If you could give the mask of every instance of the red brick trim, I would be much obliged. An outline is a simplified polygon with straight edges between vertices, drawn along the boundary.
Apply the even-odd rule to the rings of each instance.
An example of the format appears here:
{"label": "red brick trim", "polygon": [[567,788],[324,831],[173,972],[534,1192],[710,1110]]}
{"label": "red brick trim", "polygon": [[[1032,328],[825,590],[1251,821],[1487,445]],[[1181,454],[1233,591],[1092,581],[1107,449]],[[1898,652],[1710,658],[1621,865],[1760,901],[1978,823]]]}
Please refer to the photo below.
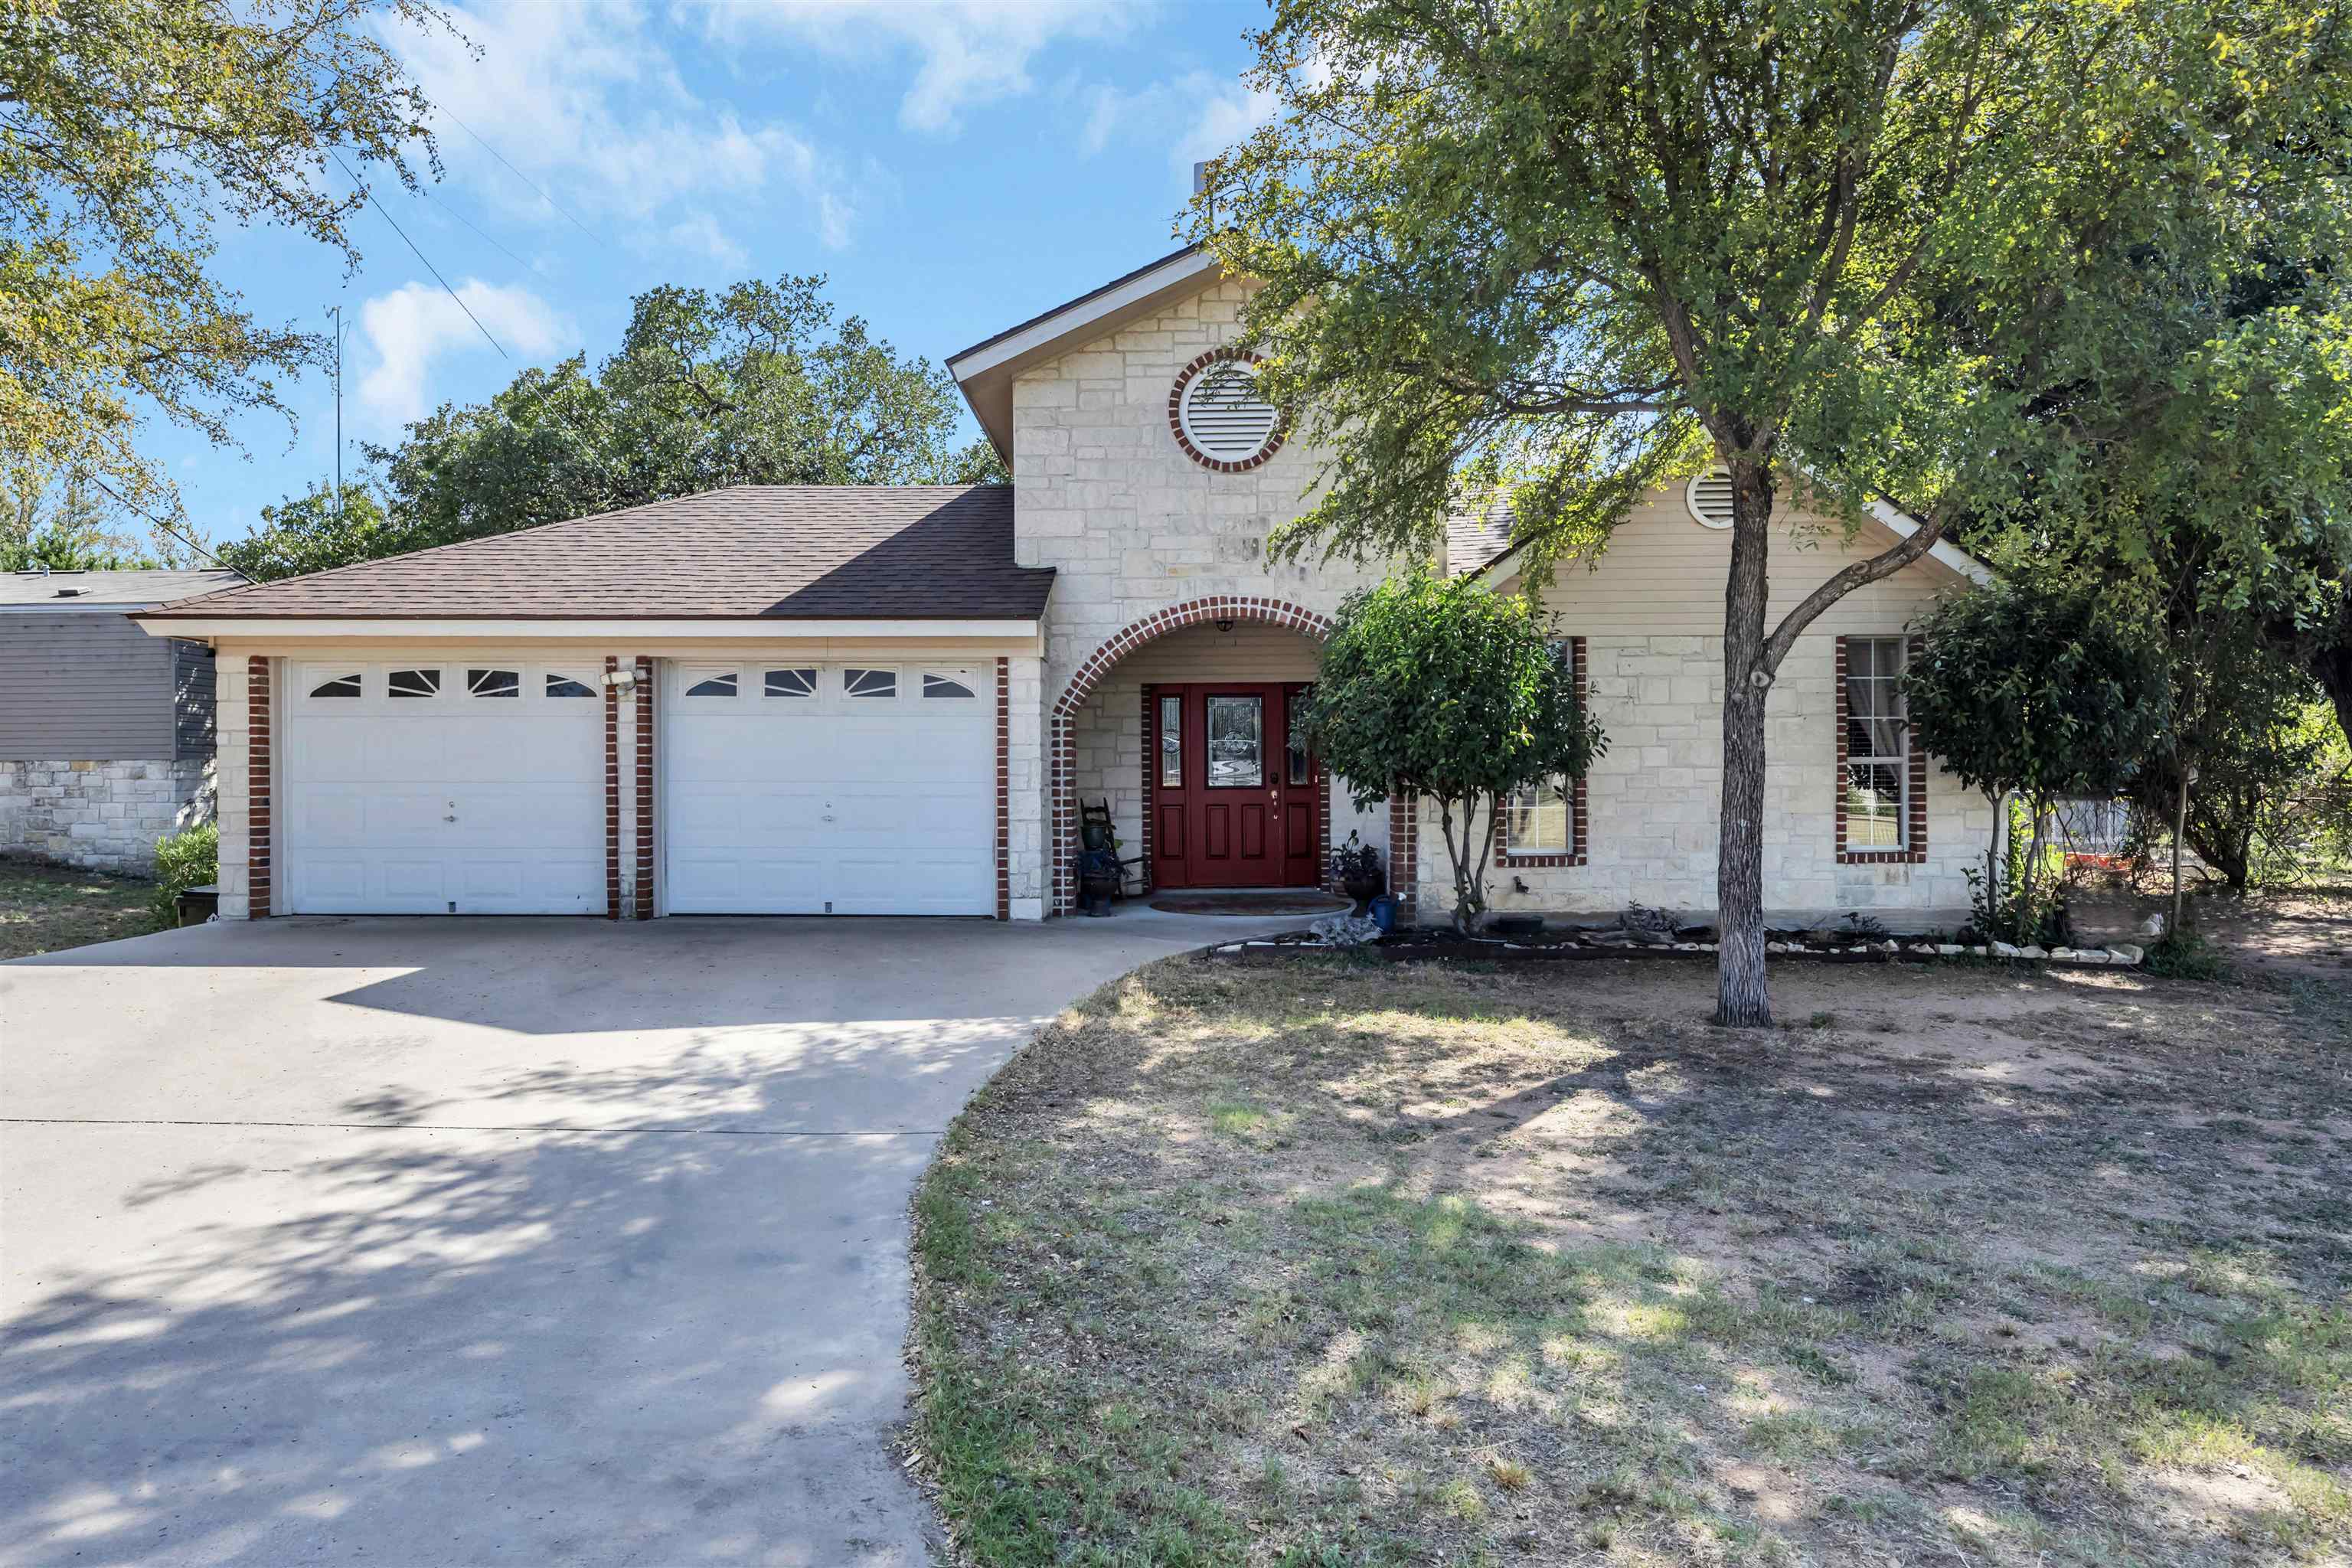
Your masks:
{"label": "red brick trim", "polygon": [[248,658],[247,858],[248,919],[267,919],[274,910],[274,876],[272,851],[274,815],[274,788],[271,666],[268,657],[257,655]]}
{"label": "red brick trim", "polygon": [[[1569,853],[1531,852],[1514,850],[1508,840],[1507,805],[1504,797],[1496,797],[1493,807],[1493,859],[1498,868],[1553,868],[1583,867],[1589,863],[1589,819],[1587,778],[1575,777],[1570,789],[1570,838]],[[1569,637],[1575,697],[1580,712],[1586,710],[1589,687],[1586,640],[1583,637]]]}
{"label": "red brick trim", "polygon": [[618,733],[618,688],[610,678],[618,671],[618,658],[608,655],[604,660],[605,681],[604,692],[604,710],[606,911],[608,920],[618,921],[622,915],[621,794]]}
{"label": "red brick trim", "polygon": [[1181,413],[1182,398],[1189,384],[1202,372],[1215,363],[1226,362],[1260,363],[1259,356],[1230,348],[1218,348],[1197,356],[1180,372],[1169,396],[1167,410],[1171,432],[1181,450],[1195,462],[1216,472],[1230,474],[1247,472],[1269,460],[1283,446],[1287,435],[1287,419],[1279,415],[1265,446],[1255,456],[1238,462],[1218,459],[1202,453],[1191,441],[1182,427]]}
{"label": "red brick trim", "polygon": [[1154,805],[1160,773],[1160,752],[1158,725],[1158,693],[1149,682],[1140,686],[1141,721],[1140,803],[1140,852],[1144,891],[1151,891],[1154,847]]}
{"label": "red brick trim", "polygon": [[635,772],[635,884],[634,891],[634,916],[638,921],[652,920],[655,910],[655,695],[652,660],[641,655],[635,659],[636,717]]}
{"label": "red brick trim", "polygon": [[1390,800],[1390,891],[1398,899],[1400,914],[1417,912],[1418,896],[1417,832],[1419,809],[1417,797],[1409,794],[1392,795]]}
{"label": "red brick trim", "polygon": [[1193,600],[1163,609],[1132,623],[1101,644],[1076,669],[1053,710],[1047,738],[1051,808],[1051,913],[1068,913],[1076,905],[1072,867],[1076,850],[1076,808],[1072,794],[1076,765],[1075,718],[1111,668],[1127,654],[1170,633],[1192,625],[1226,619],[1277,625],[1323,641],[1332,627],[1328,618],[1284,601],[1264,596],[1222,595]]}
{"label": "red brick trim", "polygon": [[[1927,854],[1927,773],[1926,754],[1913,736],[1906,744],[1906,844],[1898,849],[1849,849],[1846,845],[1848,765],[1848,636],[1841,635],[1834,639],[1835,730],[1834,818],[1835,862],[1843,865],[1924,864]],[[1907,638],[1906,658],[1914,662],[1924,658],[1924,638],[1915,634]]]}
{"label": "red brick trim", "polygon": [[994,661],[997,689],[995,742],[995,918],[1002,922],[1010,920],[1011,853],[1010,848],[1010,722],[1009,658],[1000,657]]}

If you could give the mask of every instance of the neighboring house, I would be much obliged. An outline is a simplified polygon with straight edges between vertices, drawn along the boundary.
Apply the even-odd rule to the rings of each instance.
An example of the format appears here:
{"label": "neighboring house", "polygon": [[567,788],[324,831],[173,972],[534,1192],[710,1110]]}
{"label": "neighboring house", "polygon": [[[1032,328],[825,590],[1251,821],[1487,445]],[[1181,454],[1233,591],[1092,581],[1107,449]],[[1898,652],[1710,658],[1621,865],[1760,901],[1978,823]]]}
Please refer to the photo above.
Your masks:
{"label": "neighboring house", "polygon": [[202,641],[144,637],[123,615],[245,582],[235,571],[26,571],[0,576],[0,663],[6,687],[0,698],[0,853],[29,854],[90,868],[152,870],[156,838],[212,819],[215,676],[213,652]]}
{"label": "neighboring house", "polygon": [[[1298,511],[1316,470],[1230,351],[1247,286],[1188,248],[985,341],[949,363],[983,431],[1013,468],[1012,487],[738,488],[211,595],[139,616],[152,636],[206,638],[222,654],[222,912],[945,913],[1029,920],[1071,910],[1080,804],[1108,801],[1126,855],[1143,857],[1158,886],[1315,886],[1349,830],[1396,851],[1399,892],[1433,903],[1449,885],[1433,825],[1404,801],[1363,813],[1289,737],[1288,717],[1339,601],[1389,564],[1269,563],[1267,534]],[[1638,900],[1702,910],[1712,904],[1724,534],[1674,494],[1641,510],[1592,574],[1572,567],[1550,594],[1612,745],[1582,794],[1524,801],[1496,876],[1499,904],[1599,911]],[[1798,647],[1775,694],[1768,900],[1779,909],[1962,910],[1969,796],[1908,757],[1888,691],[1912,612],[1971,564],[1947,551],[1844,604]],[[1839,563],[1835,535],[1779,554],[1781,602]],[[1488,521],[1458,553],[1509,586],[1508,541]],[[1853,713],[1840,714],[1839,660],[1852,659]]]}

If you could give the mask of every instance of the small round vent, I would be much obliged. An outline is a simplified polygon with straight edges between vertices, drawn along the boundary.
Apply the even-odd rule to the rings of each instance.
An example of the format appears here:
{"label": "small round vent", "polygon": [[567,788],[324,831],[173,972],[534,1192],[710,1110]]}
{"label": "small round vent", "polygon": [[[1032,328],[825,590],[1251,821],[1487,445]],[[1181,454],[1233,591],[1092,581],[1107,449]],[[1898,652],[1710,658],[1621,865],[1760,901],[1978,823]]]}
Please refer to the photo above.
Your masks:
{"label": "small round vent", "polygon": [[1224,472],[1244,471],[1265,462],[1280,447],[1283,431],[1279,412],[1260,395],[1255,385],[1255,360],[1221,349],[1193,361],[1180,376],[1170,396],[1170,417],[1172,433],[1188,455],[1205,466]]}
{"label": "small round vent", "polygon": [[1724,530],[1730,528],[1733,521],[1733,493],[1731,481],[1727,469],[1719,467],[1703,472],[1691,479],[1686,489],[1686,507],[1694,521],[1710,529]]}

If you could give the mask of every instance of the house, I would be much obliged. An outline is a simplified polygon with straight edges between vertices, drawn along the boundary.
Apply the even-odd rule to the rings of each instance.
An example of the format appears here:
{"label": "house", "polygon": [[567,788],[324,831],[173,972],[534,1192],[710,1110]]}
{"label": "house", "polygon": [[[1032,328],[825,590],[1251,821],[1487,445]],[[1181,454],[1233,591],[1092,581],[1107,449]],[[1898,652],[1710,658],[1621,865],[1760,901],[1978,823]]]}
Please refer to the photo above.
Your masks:
{"label": "house", "polygon": [[235,571],[22,571],[0,576],[0,668],[6,670],[7,689],[0,699],[0,853],[33,855],[87,868],[134,871],[152,869],[156,838],[212,819],[215,677],[212,651],[201,641],[173,637],[151,639],[123,615],[244,582]]}
{"label": "house", "polygon": [[[1451,887],[1433,825],[1404,800],[1359,814],[1346,787],[1290,742],[1287,720],[1339,603],[1388,566],[1270,562],[1266,536],[1300,508],[1317,465],[1255,391],[1233,343],[1246,287],[1188,247],[976,344],[948,362],[980,425],[1014,471],[1011,487],[736,488],[185,601],[136,617],[152,636],[204,639],[221,653],[222,912],[939,913],[1031,921],[1071,910],[1080,804],[1108,802],[1122,846],[1163,888],[1314,886],[1350,830],[1393,852],[1400,893],[1433,910]],[[1594,571],[1568,571],[1547,595],[1612,745],[1583,787],[1531,795],[1506,816],[1496,903],[1560,910],[1712,906],[1724,536],[1706,482],[1643,507]],[[1968,795],[1907,752],[1891,690],[1914,611],[1971,568],[1946,550],[1845,603],[1801,642],[1774,695],[1768,901],[1780,909],[1958,910],[1974,826]],[[1781,601],[1838,564],[1836,535],[1779,555]],[[1512,587],[1515,558],[1486,518],[1487,537],[1459,540],[1460,564]],[[1855,546],[1871,549],[1909,524],[1891,510]]]}

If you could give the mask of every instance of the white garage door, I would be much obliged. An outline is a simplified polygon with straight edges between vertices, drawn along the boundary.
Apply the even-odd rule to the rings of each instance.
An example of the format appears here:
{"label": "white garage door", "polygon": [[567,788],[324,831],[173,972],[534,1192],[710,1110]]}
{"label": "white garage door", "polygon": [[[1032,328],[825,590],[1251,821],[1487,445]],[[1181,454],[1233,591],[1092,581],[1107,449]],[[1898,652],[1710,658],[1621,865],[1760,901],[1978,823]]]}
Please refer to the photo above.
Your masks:
{"label": "white garage door", "polygon": [[602,913],[606,908],[602,676],[589,668],[493,659],[421,659],[372,664],[289,661],[281,805],[288,905],[297,913]]}
{"label": "white garage door", "polygon": [[994,676],[976,668],[901,665],[678,665],[669,668],[664,795],[667,909],[676,913],[993,914],[995,888]]}

